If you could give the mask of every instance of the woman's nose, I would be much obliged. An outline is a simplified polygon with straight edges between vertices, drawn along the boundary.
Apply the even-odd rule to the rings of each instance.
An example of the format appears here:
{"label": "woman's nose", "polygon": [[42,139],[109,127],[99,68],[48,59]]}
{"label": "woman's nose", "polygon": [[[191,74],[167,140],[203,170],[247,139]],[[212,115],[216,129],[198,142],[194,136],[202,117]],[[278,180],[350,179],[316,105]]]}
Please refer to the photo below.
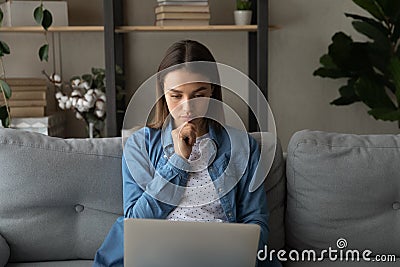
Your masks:
{"label": "woman's nose", "polygon": [[191,105],[190,101],[191,103],[190,99],[185,99],[182,103],[182,110],[187,112],[190,111],[191,111]]}

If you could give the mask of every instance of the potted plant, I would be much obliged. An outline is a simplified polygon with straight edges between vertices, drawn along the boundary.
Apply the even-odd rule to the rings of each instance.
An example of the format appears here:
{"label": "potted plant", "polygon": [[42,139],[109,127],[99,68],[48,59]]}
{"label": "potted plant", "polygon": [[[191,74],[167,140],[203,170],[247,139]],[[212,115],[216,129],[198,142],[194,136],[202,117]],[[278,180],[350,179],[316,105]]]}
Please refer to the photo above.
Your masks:
{"label": "potted plant", "polygon": [[[0,103],[0,119],[1,123],[4,127],[8,127],[10,123],[10,115],[8,104],[8,100],[11,96],[11,89],[5,80],[5,71],[3,61],[3,57],[8,54],[10,54],[10,50],[8,45],[3,41],[0,40],[0,68],[1,66],[0,73]],[[0,7],[0,28],[3,21],[3,12]]]}
{"label": "potted plant", "polygon": [[396,0],[381,1],[375,0],[353,0],[353,2],[368,12],[373,18],[353,14],[345,13],[346,17],[353,18],[352,25],[356,31],[366,36],[368,40],[363,42],[355,41],[348,35],[342,32],[335,33],[328,48],[328,53],[320,58],[321,67],[313,73],[317,76],[338,79],[346,79],[347,83],[339,88],[340,97],[330,103],[334,105],[348,105],[360,101],[369,107],[368,113],[376,119],[387,121],[397,121],[400,129],[400,51],[399,47],[400,35],[400,1]]}
{"label": "potted plant", "polygon": [[[6,81],[5,71],[3,61],[3,56],[10,54],[10,48],[5,42],[0,40],[0,67],[1,65],[0,74],[0,120],[3,127],[9,127],[11,119],[9,107],[8,102],[12,94],[11,88]],[[33,17],[37,24],[41,25],[45,31],[46,37],[46,43],[40,47],[38,54],[41,62],[42,60],[48,61],[48,57],[49,45],[47,41],[47,32],[53,21],[51,12],[43,7],[43,1],[41,0],[39,6],[35,9],[33,13]],[[3,11],[0,7],[0,28],[3,21],[4,15]]]}
{"label": "potted plant", "polygon": [[234,12],[234,16],[235,24],[238,25],[249,25],[251,22],[252,13],[251,6],[251,1],[247,0],[237,0],[236,5],[236,9]]}

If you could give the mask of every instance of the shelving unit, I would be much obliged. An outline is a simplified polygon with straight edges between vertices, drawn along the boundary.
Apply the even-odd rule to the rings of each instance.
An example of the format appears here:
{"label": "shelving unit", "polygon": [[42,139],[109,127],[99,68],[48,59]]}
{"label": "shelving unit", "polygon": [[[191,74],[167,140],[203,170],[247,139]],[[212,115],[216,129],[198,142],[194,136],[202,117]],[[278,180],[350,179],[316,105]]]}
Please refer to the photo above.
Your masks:
{"label": "shelving unit", "polygon": [[[115,65],[124,66],[123,61],[123,33],[138,31],[152,31],[156,32],[169,31],[248,31],[248,37],[249,76],[258,86],[268,100],[268,74],[267,70],[268,54],[268,33],[269,29],[273,30],[279,28],[274,26],[268,27],[268,0],[258,0],[252,4],[252,13],[257,15],[252,18],[252,25],[245,26],[227,25],[193,26],[123,26],[122,5],[122,1],[115,1],[103,0],[104,18],[105,28],[104,26],[106,76],[107,84],[106,92],[108,101],[107,110],[107,132],[108,136],[117,136],[121,131],[123,114],[117,114],[115,88],[116,82]],[[249,111],[249,131],[258,131],[258,125],[253,114]],[[249,98],[252,106],[257,106],[257,102],[254,92],[249,92]]]}
{"label": "shelving unit", "polygon": [[[268,26],[268,0],[258,0],[252,4],[253,14],[257,14],[252,19],[252,25],[239,26],[235,25],[184,26],[129,26],[123,25],[122,8],[122,1],[118,0],[103,0],[104,20],[104,26],[53,26],[48,29],[49,32],[104,32],[105,60],[105,65],[107,85],[106,84],[107,106],[107,117],[106,132],[109,137],[119,135],[122,126],[124,114],[117,114],[116,91],[116,80],[115,65],[121,66],[124,70],[124,47],[123,42],[125,33],[136,32],[156,32],[203,31],[248,32],[248,50],[249,66],[248,75],[258,86],[262,91],[265,97],[268,99],[268,91],[267,87],[268,81],[267,67],[268,57],[268,31],[280,29],[278,26]],[[0,32],[43,33],[43,28],[38,26],[31,26],[27,27],[0,27]],[[256,131],[258,126],[250,111],[249,114],[249,131]],[[252,94],[252,92],[248,92],[252,107],[256,105],[257,101]]]}

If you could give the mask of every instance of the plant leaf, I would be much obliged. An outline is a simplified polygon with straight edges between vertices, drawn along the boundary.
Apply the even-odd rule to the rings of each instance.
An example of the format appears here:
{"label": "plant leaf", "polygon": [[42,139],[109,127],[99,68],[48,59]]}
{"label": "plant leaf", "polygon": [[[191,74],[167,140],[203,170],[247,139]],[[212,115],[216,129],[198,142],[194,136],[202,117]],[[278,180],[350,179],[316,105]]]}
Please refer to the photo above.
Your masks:
{"label": "plant leaf", "polygon": [[354,86],[355,82],[355,80],[353,79],[349,79],[347,85],[341,87],[339,90],[341,97],[338,98],[331,102],[330,104],[335,105],[347,105],[360,101],[360,100],[356,94]]}
{"label": "plant leaf", "polygon": [[315,76],[319,76],[325,78],[333,78],[333,79],[349,77],[351,76],[350,74],[339,69],[330,69],[322,67],[320,68],[319,68],[312,74]]}
{"label": "plant leaf", "polygon": [[37,24],[40,25],[41,25],[43,18],[43,5],[41,5],[36,8],[35,7],[34,14],[33,13],[34,17],[34,18]]}
{"label": "plant leaf", "polygon": [[364,102],[368,106],[372,109],[377,108],[386,108],[390,109],[395,110],[396,108],[392,101],[386,93],[384,85],[374,80],[369,77],[360,77],[356,82],[354,86],[356,93],[360,100]]}
{"label": "plant leaf", "polygon": [[360,33],[365,35],[376,42],[379,46],[386,47],[390,47],[390,41],[388,37],[388,35],[386,35],[378,29],[370,24],[366,22],[362,21],[353,21],[352,24],[355,30],[359,32]]}
{"label": "plant leaf", "polygon": [[3,91],[5,95],[6,98],[9,99],[11,97],[12,93],[11,89],[7,83],[3,80],[0,80],[0,92]]}
{"label": "plant leaf", "polygon": [[2,10],[0,7],[0,26],[1,26],[3,19],[4,15]]}
{"label": "plant leaf", "polygon": [[82,74],[82,79],[87,82],[88,82],[88,83],[91,87],[93,80],[92,75],[90,74],[84,74],[83,76]]}
{"label": "plant leaf", "polygon": [[48,55],[49,45],[47,44],[45,44],[41,46],[39,50],[39,57],[41,61],[46,60],[44,61],[48,61]]}
{"label": "plant leaf", "polygon": [[367,53],[367,43],[354,42],[351,38],[342,32],[337,32],[332,38],[332,44],[328,48],[328,54],[332,59],[336,66],[337,65],[339,69],[350,72],[355,73],[362,73],[371,70],[370,64]]}
{"label": "plant leaf", "polygon": [[9,115],[7,111],[7,107],[4,105],[5,106],[0,106],[0,119],[2,123],[3,127],[8,128],[9,126]]}
{"label": "plant leaf", "polygon": [[387,67],[389,63],[391,55],[391,48],[390,46],[386,47],[381,46],[376,43],[368,43],[367,46],[367,55],[372,65],[381,71],[381,73],[386,73],[387,71]]}
{"label": "plant leaf", "polygon": [[378,20],[383,21],[385,17],[381,6],[374,0],[353,0],[354,3],[362,8],[368,12],[373,16],[378,19]]}
{"label": "plant leaf", "polygon": [[360,100],[354,100],[349,98],[341,97],[340,97],[334,100],[335,101],[330,102],[331,105],[335,105],[340,106],[349,105],[354,103]]}
{"label": "plant leaf", "polygon": [[393,33],[391,37],[391,41],[396,44],[397,44],[398,40],[400,37],[400,18],[398,18],[394,25],[394,28]]}
{"label": "plant leaf", "polygon": [[47,9],[43,11],[43,19],[41,24],[44,29],[47,30],[48,30],[48,29],[52,24],[53,20],[52,18],[52,14]]}
{"label": "plant leaf", "polygon": [[378,119],[386,121],[400,121],[400,110],[395,110],[387,108],[376,108],[371,110],[367,112],[374,117],[376,119]]}
{"label": "plant leaf", "polygon": [[337,69],[337,67],[335,63],[334,63],[332,59],[329,55],[330,54],[327,54],[323,55],[320,59],[320,63],[325,67],[329,69]]}
{"label": "plant leaf", "polygon": [[118,65],[116,65],[115,70],[116,68],[116,73],[120,75],[124,74],[123,73],[123,69]]}
{"label": "plant leaf", "polygon": [[388,17],[391,22],[393,22],[397,21],[397,19],[400,13],[400,1],[396,0],[377,0],[375,1],[379,4],[383,11],[386,16],[387,17]]}
{"label": "plant leaf", "polygon": [[389,70],[393,79],[396,89],[395,94],[397,99],[397,103],[399,107],[400,105],[400,62],[399,58],[395,57],[391,59],[389,67]]}
{"label": "plant leaf", "polygon": [[93,75],[97,75],[104,74],[105,72],[105,70],[101,68],[94,68],[94,66],[91,70]]}
{"label": "plant leaf", "polygon": [[380,22],[373,19],[355,14],[347,13],[345,13],[345,16],[348,17],[353,18],[353,19],[365,22],[369,24],[386,35],[388,36],[390,34],[390,30],[387,28]]}
{"label": "plant leaf", "polygon": [[0,51],[2,55],[6,54],[10,54],[10,49],[8,45],[4,42],[0,40]]}

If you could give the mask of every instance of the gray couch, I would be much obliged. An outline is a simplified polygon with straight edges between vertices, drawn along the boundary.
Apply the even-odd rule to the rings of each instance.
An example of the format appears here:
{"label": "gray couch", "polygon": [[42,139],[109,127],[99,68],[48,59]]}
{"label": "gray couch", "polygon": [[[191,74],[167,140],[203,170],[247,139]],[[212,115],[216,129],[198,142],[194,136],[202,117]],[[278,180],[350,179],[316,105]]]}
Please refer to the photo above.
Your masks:
{"label": "gray couch", "polygon": [[[277,147],[274,163],[265,183],[270,209],[270,237],[268,251],[284,249],[286,254],[281,254],[283,266],[397,266],[400,262],[400,136],[392,135],[361,136],[310,131],[300,131],[293,136],[288,147],[287,161],[283,158],[281,146]],[[121,156],[122,143],[120,138],[93,139],[60,139],[16,130],[0,129],[0,266],[91,266],[94,255],[114,221],[122,212]],[[371,250],[373,254],[391,254],[397,256],[397,263],[357,262],[332,261],[327,258],[322,261],[289,261],[289,251],[294,258],[296,250],[313,249],[318,252],[330,247],[337,249],[337,241],[341,237],[347,241],[346,249]],[[258,139],[260,134],[252,134]]]}

